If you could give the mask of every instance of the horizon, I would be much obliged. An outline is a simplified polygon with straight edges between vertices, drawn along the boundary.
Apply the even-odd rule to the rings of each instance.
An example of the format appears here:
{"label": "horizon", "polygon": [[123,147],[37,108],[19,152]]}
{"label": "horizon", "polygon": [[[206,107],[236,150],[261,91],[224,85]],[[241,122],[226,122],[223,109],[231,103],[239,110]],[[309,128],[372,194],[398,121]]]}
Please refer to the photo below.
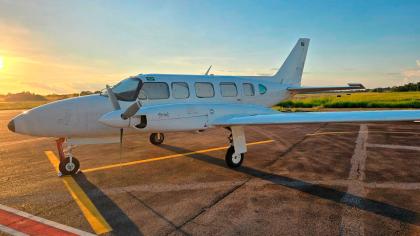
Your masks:
{"label": "horizon", "polygon": [[34,2],[0,0],[0,39],[0,94],[28,91],[39,94],[65,94],[101,90],[107,84],[113,84],[132,75],[152,73],[203,74],[209,66],[213,65],[211,72],[216,75],[272,75],[281,65],[298,39],[304,36],[311,39],[302,81],[303,86],[344,85],[350,82],[362,83],[369,88],[396,86],[420,81],[420,14],[420,3],[416,1],[354,1],[350,2],[332,1],[298,1],[290,2],[268,1],[257,2],[251,1],[232,2],[220,1],[135,1],[123,2],[83,1],[61,2],[46,0]]}

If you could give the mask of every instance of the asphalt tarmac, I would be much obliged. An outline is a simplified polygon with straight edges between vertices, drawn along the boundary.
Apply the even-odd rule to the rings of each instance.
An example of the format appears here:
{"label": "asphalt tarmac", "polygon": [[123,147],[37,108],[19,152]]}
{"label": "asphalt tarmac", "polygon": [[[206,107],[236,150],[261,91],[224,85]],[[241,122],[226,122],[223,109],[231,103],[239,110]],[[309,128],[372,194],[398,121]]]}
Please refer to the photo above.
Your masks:
{"label": "asphalt tarmac", "polygon": [[[81,162],[81,172],[73,177],[58,177],[53,165],[57,151],[53,138],[37,138],[15,134],[7,130],[7,121],[21,111],[0,111],[0,204],[18,210],[67,226],[86,232],[108,235],[380,235],[420,235],[420,123],[405,122],[399,123],[331,124],[291,125],[246,127],[248,149],[243,166],[235,170],[227,168],[224,161],[228,132],[223,129],[214,129],[199,134],[189,133],[165,133],[165,143],[157,147],[149,143],[149,134],[131,134],[125,136],[121,157],[118,144],[87,145],[75,148],[73,154]],[[7,234],[2,225],[0,213],[0,234]]]}

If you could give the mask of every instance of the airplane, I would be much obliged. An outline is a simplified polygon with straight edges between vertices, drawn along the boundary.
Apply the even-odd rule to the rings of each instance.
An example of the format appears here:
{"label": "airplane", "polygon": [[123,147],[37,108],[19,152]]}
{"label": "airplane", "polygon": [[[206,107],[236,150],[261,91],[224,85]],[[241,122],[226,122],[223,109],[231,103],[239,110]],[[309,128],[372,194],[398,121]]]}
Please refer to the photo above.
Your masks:
{"label": "airplane", "polygon": [[301,86],[301,80],[310,39],[301,38],[297,42],[279,70],[272,76],[218,76],[209,74],[210,67],[204,75],[140,74],[123,80],[112,87],[108,86],[99,94],[78,97],[57,101],[28,110],[12,119],[8,124],[8,128],[13,132],[35,136],[55,137],[60,159],[59,169],[62,175],[76,175],[80,168],[80,162],[72,155],[72,149],[80,145],[106,143],[122,143],[124,132],[142,132],[151,133],[150,142],[156,146],[164,142],[164,133],[170,132],[201,131],[222,126],[230,131],[228,139],[230,144],[225,156],[227,166],[234,169],[242,165],[247,148],[244,127],[251,125],[297,124],[335,122],[413,121],[420,120],[420,110],[360,111],[338,112],[275,112],[271,107],[279,102],[290,98],[299,93],[310,93],[328,91],[364,89],[362,84],[350,84],[346,86],[322,87],[309,87]]}

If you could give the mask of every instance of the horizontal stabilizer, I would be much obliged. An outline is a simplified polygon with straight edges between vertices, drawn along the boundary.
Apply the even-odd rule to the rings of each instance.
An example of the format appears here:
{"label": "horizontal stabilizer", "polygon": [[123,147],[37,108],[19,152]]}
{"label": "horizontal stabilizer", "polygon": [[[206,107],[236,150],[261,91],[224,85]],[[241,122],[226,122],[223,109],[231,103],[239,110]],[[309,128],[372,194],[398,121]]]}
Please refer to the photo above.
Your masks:
{"label": "horizontal stabilizer", "polygon": [[332,91],[351,90],[362,90],[366,88],[361,84],[359,83],[349,83],[348,86],[341,86],[321,87],[291,87],[286,90],[296,93],[311,93],[327,91]]}

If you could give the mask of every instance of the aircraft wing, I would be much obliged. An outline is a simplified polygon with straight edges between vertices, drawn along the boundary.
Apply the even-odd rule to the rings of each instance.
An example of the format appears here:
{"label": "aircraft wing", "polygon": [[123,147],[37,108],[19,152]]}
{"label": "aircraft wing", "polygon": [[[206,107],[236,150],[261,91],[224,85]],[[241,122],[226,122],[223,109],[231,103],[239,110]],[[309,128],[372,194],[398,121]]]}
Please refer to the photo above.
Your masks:
{"label": "aircraft wing", "polygon": [[338,112],[281,112],[269,114],[253,115],[240,115],[236,116],[234,115],[222,117],[214,120],[211,124],[215,126],[259,125],[280,124],[290,124],[313,123],[342,122],[370,122],[393,121],[413,121],[420,120],[420,110],[388,110],[386,111],[360,111]]}
{"label": "aircraft wing", "polygon": [[296,93],[309,93],[326,91],[330,91],[349,90],[362,90],[366,88],[361,84],[359,83],[349,83],[348,86],[341,86],[321,87],[293,87],[287,88],[287,90]]}

